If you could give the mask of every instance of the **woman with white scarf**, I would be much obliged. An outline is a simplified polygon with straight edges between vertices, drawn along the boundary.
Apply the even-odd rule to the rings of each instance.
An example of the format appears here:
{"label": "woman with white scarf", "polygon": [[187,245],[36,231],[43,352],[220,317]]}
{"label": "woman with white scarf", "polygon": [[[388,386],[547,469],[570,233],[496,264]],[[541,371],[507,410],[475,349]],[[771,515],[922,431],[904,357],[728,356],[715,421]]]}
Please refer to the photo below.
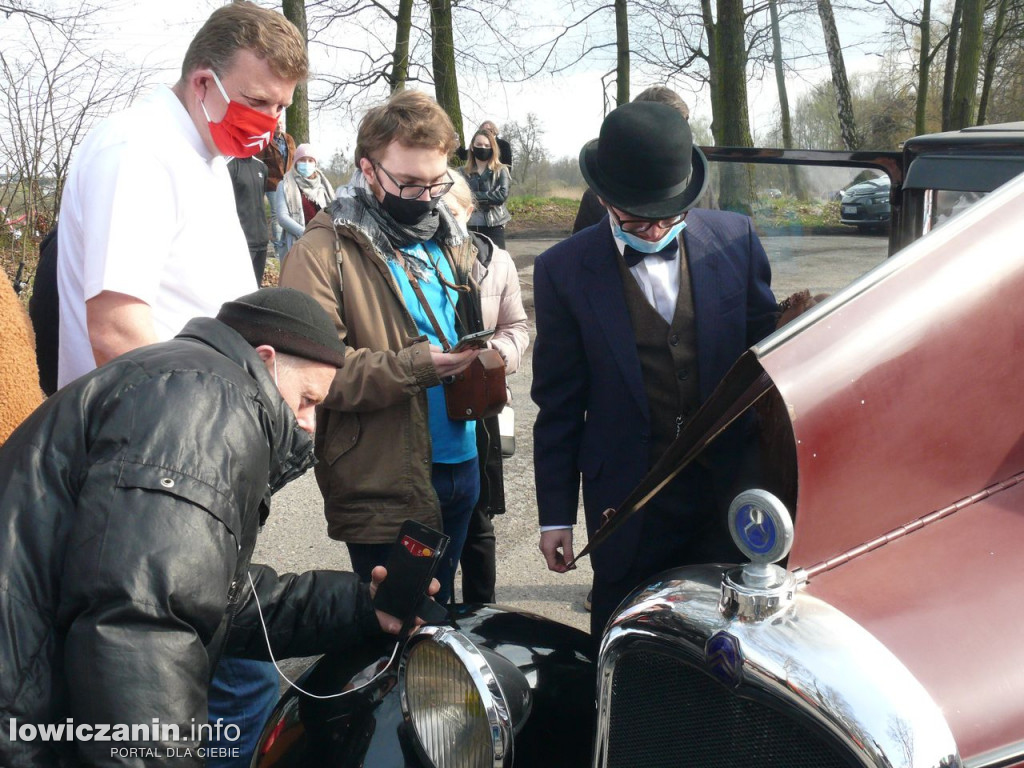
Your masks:
{"label": "woman with white scarf", "polygon": [[282,236],[284,243],[282,252],[286,254],[298,238],[304,233],[305,225],[315,214],[328,205],[334,196],[334,189],[326,177],[317,167],[317,152],[311,144],[303,143],[295,151],[295,164],[284,176],[275,193],[274,202],[275,214],[283,230]]}

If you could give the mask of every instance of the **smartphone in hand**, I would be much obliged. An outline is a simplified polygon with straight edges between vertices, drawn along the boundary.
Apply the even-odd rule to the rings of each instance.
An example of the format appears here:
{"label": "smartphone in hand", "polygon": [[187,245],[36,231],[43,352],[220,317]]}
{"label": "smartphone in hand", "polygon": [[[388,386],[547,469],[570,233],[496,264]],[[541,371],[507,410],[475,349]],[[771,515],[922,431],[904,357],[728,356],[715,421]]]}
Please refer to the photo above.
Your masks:
{"label": "smartphone in hand", "polygon": [[396,617],[405,624],[415,617],[426,597],[432,579],[440,563],[449,542],[448,536],[413,520],[405,520],[386,561],[387,577],[379,585],[373,602],[376,609]]}
{"label": "smartphone in hand", "polygon": [[486,347],[486,343],[495,334],[495,328],[469,334],[460,339],[451,351],[456,352],[461,352],[470,349],[482,349]]}

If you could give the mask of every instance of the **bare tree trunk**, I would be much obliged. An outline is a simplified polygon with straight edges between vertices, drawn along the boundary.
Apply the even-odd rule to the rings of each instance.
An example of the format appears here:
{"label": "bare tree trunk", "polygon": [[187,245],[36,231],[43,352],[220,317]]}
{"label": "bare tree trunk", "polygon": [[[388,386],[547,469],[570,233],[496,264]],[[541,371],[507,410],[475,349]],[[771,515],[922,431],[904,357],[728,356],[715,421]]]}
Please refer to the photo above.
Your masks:
{"label": "bare tree trunk", "polygon": [[977,87],[983,41],[984,11],[984,0],[964,0],[960,46],[950,112],[950,130],[957,130],[974,124]]}
{"label": "bare tree trunk", "polygon": [[[717,143],[722,146],[750,147],[753,143],[750,134],[746,84],[746,72],[747,56],[743,0],[717,0],[716,54],[711,67],[718,74],[712,77],[713,131]],[[722,209],[751,214],[752,178],[748,168],[726,163],[721,172],[721,187],[719,191],[719,204]]]}
{"label": "bare tree trunk", "polygon": [[717,0],[717,23],[712,22],[709,0],[702,0],[705,27],[708,35],[709,65],[709,78],[712,106],[712,131],[716,144],[724,146],[751,147],[752,143],[749,127],[749,117],[747,104],[746,73],[747,54],[745,46],[743,0]]}
{"label": "bare tree trunk", "polygon": [[455,60],[452,23],[451,0],[430,0],[430,19],[432,38],[432,58],[436,100],[448,114],[452,121],[460,140],[461,146],[465,145]]}
{"label": "bare tree trunk", "polygon": [[919,72],[915,110],[915,135],[920,135],[926,133],[926,111],[931,58],[930,45],[930,37],[931,25],[930,12],[931,0],[922,0],[922,7],[920,27],[920,45],[918,61]]}
{"label": "bare tree trunk", "polygon": [[[783,148],[793,148],[792,125],[785,79],[779,18],[777,0],[769,0],[770,19],[772,32],[773,46],[772,56],[778,93]],[[800,183],[799,170],[796,166],[787,166],[791,193],[798,197],[803,197]]]}
{"label": "bare tree trunk", "polygon": [[858,137],[847,75],[834,15],[830,0],[817,0],[817,6],[822,25],[836,96],[841,135],[846,149],[855,150],[860,148],[860,142]]}
{"label": "bare tree trunk", "polygon": [[985,60],[982,86],[977,119],[977,124],[982,125],[986,124],[987,111],[996,64],[996,58],[1002,39],[1004,31],[1008,0],[999,0],[997,8],[991,42]]}
{"label": "bare tree trunk", "polygon": [[413,0],[400,0],[398,14],[396,20],[396,40],[394,49],[392,70],[389,80],[392,94],[405,88],[409,70],[409,57]]}
{"label": "bare tree trunk", "polygon": [[630,101],[630,47],[628,29],[628,23],[627,4],[626,0],[615,0],[616,39],[617,59],[616,84],[616,105],[620,106]]}
{"label": "bare tree trunk", "polygon": [[708,79],[712,109],[710,130],[717,145],[722,145],[723,141],[719,131],[718,116],[722,108],[718,102],[722,98],[720,85],[721,79],[719,61],[718,29],[714,19],[714,15],[710,0],[700,0],[701,13],[707,41]]}
{"label": "bare tree trunk", "polygon": [[[308,92],[306,82],[301,82],[296,85],[291,105],[286,110],[287,131],[294,138],[296,145],[310,141],[309,132]],[[283,15],[296,26],[308,46],[308,33],[306,19],[305,0],[282,0]]]}
{"label": "bare tree trunk", "polygon": [[793,143],[791,121],[784,71],[782,49],[777,0],[769,0],[769,6],[773,44],[772,58],[773,62],[780,107],[780,115],[783,145],[784,148],[793,148]]}
{"label": "bare tree trunk", "polygon": [[951,122],[951,110],[953,87],[956,68],[957,54],[964,0],[955,0],[948,33],[945,67],[943,83],[942,104],[942,130],[950,130]]}

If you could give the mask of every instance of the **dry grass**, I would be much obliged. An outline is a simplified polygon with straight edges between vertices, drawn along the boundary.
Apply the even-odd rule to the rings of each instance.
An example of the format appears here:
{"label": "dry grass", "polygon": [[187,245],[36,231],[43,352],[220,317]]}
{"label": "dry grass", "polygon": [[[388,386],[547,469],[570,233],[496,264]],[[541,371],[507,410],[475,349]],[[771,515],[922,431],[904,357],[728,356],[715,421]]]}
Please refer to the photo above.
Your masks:
{"label": "dry grass", "polygon": [[512,221],[505,227],[509,235],[523,235],[531,233],[546,234],[563,233],[567,236],[571,231],[579,204],[578,199],[555,197],[541,197],[517,196],[509,199],[507,206],[512,216]]}

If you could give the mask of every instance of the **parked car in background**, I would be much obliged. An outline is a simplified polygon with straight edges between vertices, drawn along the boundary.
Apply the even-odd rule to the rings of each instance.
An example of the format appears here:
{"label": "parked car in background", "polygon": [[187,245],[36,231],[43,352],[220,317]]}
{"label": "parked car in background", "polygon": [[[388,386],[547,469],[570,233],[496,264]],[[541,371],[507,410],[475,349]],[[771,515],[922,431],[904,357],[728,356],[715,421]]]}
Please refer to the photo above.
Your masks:
{"label": "parked car in background", "polygon": [[[665,461],[626,500],[610,524],[690,461],[733,419],[756,408],[763,436],[764,470],[757,486],[736,497],[728,522],[748,564],[710,564],[669,570],[638,587],[619,607],[604,631],[596,660],[586,635],[562,624],[495,606],[459,606],[444,627],[421,627],[400,643],[389,640],[344,657],[322,657],[282,699],[263,734],[255,762],[260,767],[334,766],[675,768],[994,767],[1024,766],[1024,611],[1019,610],[1019,574],[1024,573],[1024,386],[1021,373],[1024,314],[1024,175],[1024,131],[990,130],[987,144],[977,136],[911,140],[901,153],[851,153],[717,148],[707,151],[713,162],[781,165],[779,177],[813,200],[850,169],[879,168],[892,180],[892,229],[871,269],[746,353],[680,434]],[[778,225],[779,234],[763,237],[778,276],[790,267],[803,227]],[[861,251],[865,237],[813,234],[814,248],[850,241]],[[811,171],[793,179],[787,164]]]}
{"label": "parked car in background", "polygon": [[843,224],[856,226],[860,231],[883,231],[888,227],[891,219],[891,182],[888,176],[883,175],[852,185],[844,191],[840,201],[840,219]]}

